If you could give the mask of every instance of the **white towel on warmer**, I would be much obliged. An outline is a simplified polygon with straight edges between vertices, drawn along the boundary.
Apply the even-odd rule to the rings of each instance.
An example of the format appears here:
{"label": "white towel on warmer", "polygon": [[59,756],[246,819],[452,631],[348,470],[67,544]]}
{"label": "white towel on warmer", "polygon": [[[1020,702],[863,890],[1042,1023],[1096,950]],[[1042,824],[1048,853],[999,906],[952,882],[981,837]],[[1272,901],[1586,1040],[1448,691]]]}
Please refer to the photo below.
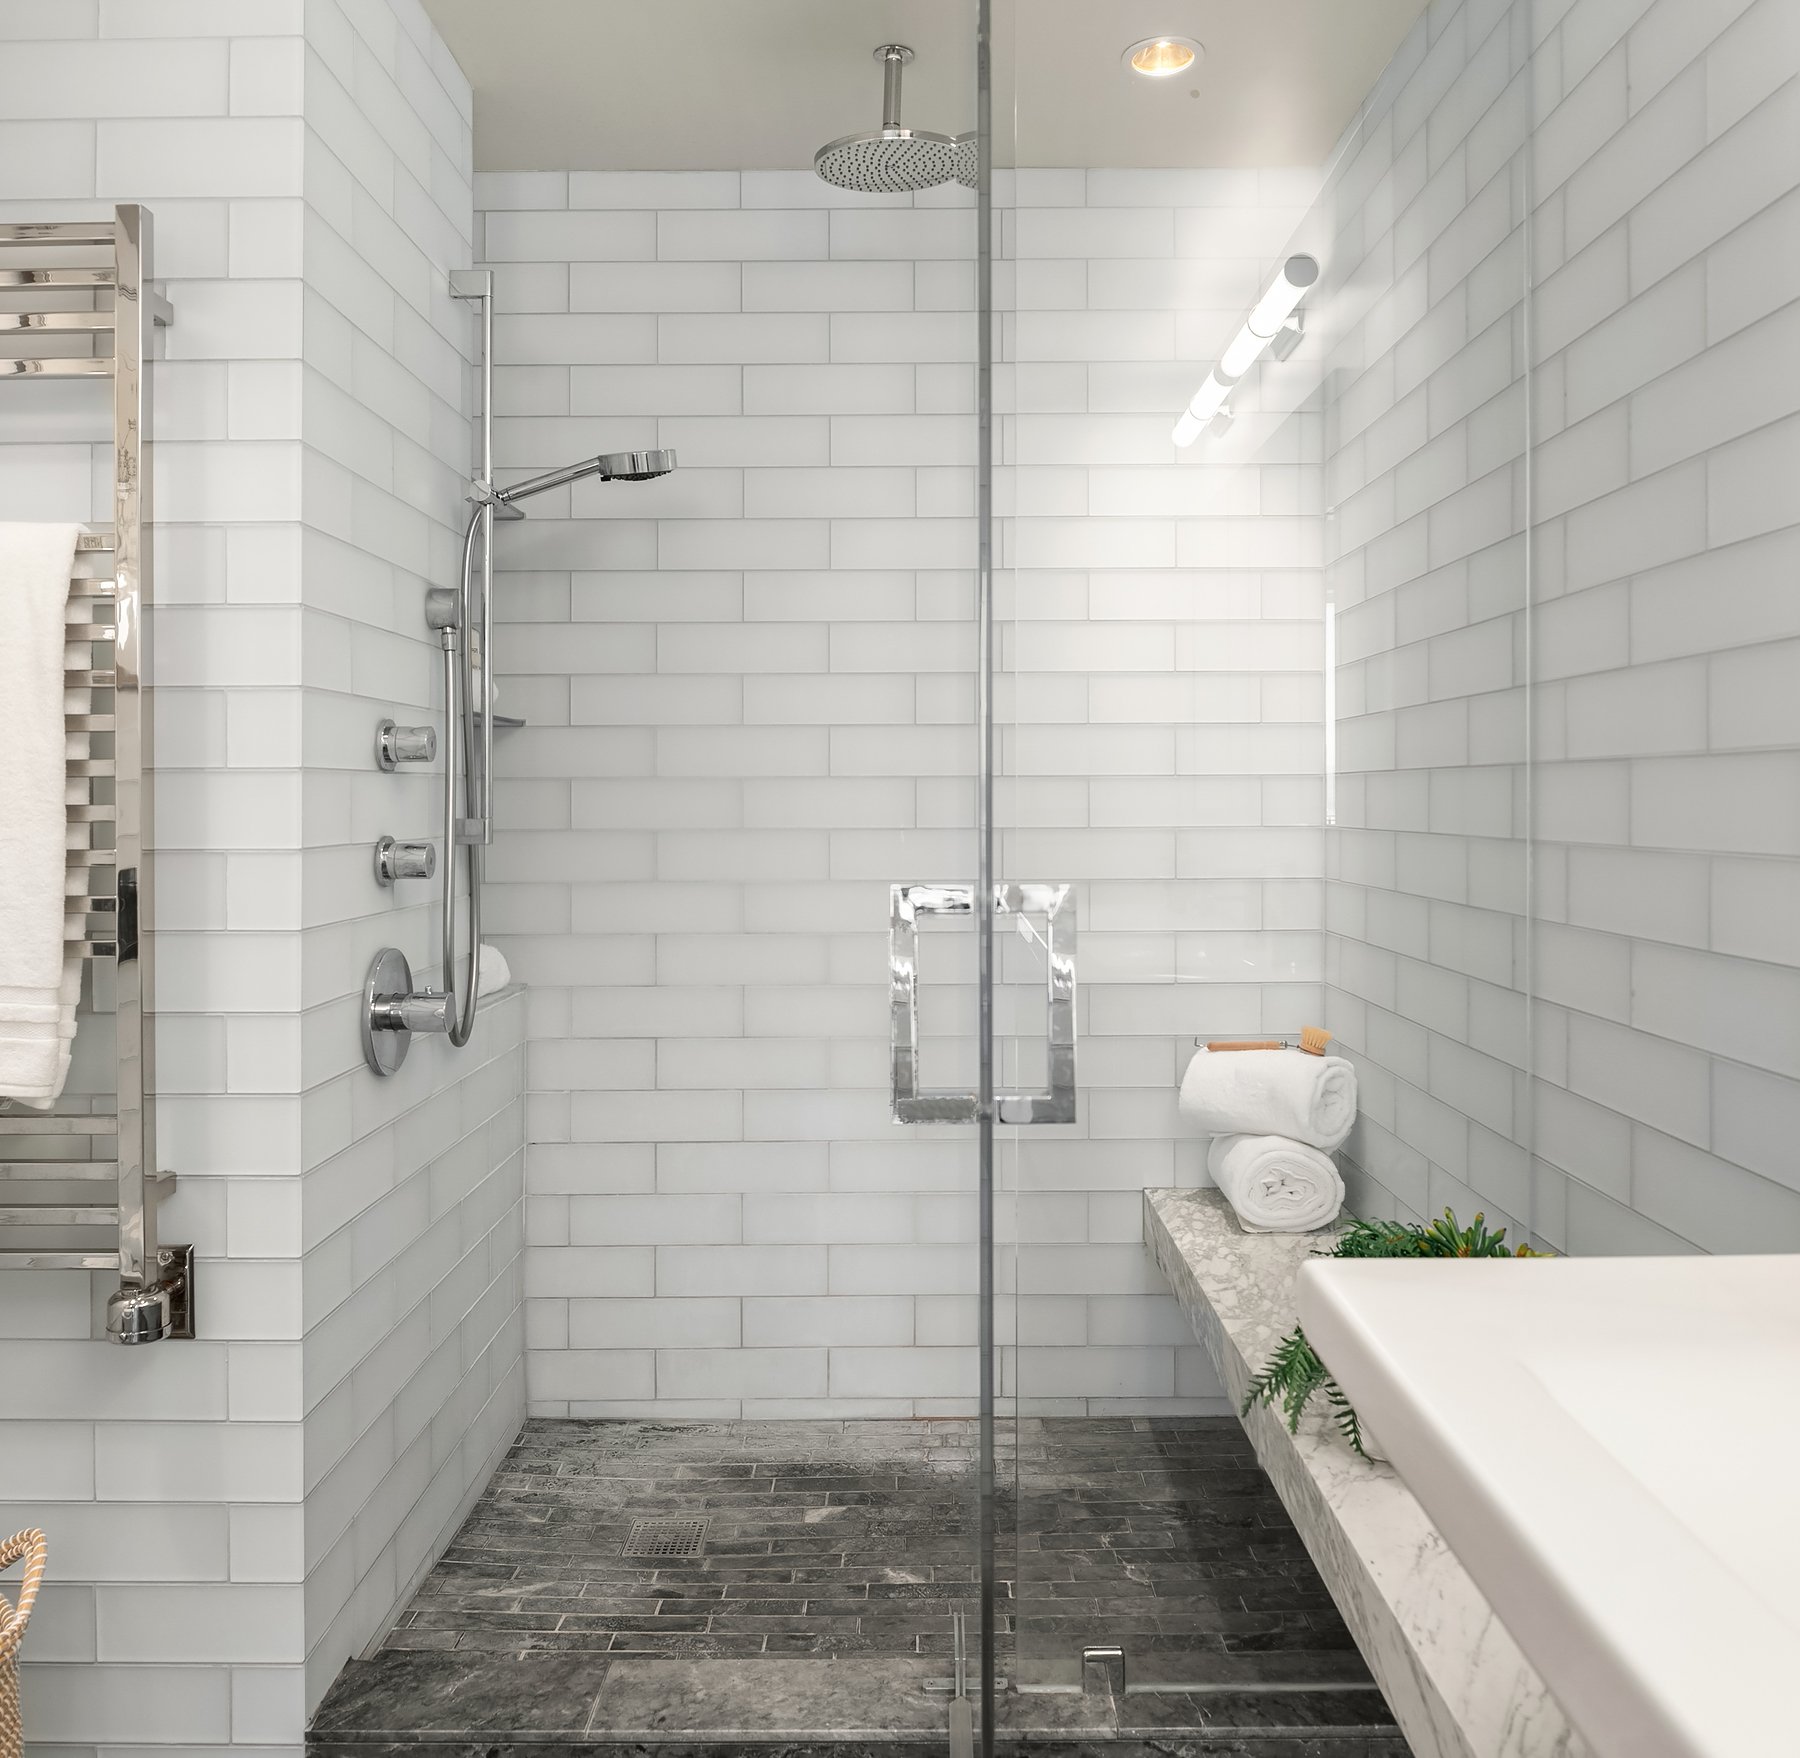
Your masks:
{"label": "white towel on warmer", "polygon": [[1182,1082],[1179,1105],[1181,1114],[1198,1133],[1208,1135],[1281,1135],[1329,1152],[1342,1145],[1356,1119],[1357,1091],[1354,1066],[1343,1058],[1314,1056],[1298,1050],[1200,1052],[1191,1059]]}
{"label": "white towel on warmer", "polygon": [[1345,1186],[1332,1160],[1320,1150],[1281,1136],[1236,1134],[1216,1136],[1209,1146],[1207,1165],[1214,1182],[1226,1196],[1245,1230],[1261,1232],[1300,1232],[1318,1229],[1335,1219],[1342,1206]]}
{"label": "white towel on warmer", "polygon": [[74,524],[0,523],[0,1094],[40,1108],[56,1099],[67,1076],[82,962],[65,954],[66,828],[65,615],[79,527]]}

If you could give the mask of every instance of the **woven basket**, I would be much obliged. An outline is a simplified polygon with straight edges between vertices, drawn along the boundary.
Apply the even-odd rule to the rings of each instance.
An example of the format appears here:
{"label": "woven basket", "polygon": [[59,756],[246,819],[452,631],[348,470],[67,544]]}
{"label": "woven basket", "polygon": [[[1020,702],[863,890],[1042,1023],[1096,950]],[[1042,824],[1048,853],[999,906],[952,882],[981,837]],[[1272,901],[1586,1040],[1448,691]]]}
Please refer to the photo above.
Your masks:
{"label": "woven basket", "polygon": [[0,1545],[0,1569],[24,1561],[24,1574],[16,1607],[0,1596],[0,1758],[24,1758],[17,1667],[18,1653],[45,1568],[48,1551],[42,1530],[30,1529],[19,1532]]}

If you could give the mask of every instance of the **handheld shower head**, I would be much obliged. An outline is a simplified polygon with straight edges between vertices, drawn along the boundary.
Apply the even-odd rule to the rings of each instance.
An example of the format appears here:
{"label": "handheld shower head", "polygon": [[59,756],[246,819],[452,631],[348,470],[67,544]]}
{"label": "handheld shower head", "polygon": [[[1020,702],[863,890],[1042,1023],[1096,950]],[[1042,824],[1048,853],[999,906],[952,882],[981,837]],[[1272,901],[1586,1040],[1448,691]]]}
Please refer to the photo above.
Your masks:
{"label": "handheld shower head", "polygon": [[606,481],[646,481],[668,474],[677,467],[676,453],[671,448],[601,454],[573,465],[547,472],[494,492],[493,499],[504,508],[519,500],[596,474]]}
{"label": "handheld shower head", "polygon": [[653,450],[602,454],[592,460],[603,480],[641,481],[654,479],[675,470],[677,461],[674,449]]}

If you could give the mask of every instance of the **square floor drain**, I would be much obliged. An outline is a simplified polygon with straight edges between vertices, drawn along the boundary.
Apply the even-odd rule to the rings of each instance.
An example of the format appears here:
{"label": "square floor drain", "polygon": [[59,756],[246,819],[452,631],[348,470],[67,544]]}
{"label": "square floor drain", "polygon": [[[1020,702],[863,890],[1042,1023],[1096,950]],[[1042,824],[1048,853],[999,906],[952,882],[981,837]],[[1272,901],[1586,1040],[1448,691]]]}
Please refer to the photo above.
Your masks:
{"label": "square floor drain", "polygon": [[633,1522],[622,1552],[622,1556],[664,1559],[695,1557],[702,1555],[709,1519],[648,1519]]}

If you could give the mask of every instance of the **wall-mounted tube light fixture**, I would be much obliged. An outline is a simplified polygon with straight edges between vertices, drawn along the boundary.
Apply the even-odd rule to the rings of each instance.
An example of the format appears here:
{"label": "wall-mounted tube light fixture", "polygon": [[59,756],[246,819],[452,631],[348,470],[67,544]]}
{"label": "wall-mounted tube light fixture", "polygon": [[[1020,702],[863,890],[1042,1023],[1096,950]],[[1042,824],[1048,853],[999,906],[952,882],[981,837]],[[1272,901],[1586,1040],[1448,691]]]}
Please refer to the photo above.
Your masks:
{"label": "wall-mounted tube light fixture", "polygon": [[1221,379],[1217,369],[1210,372],[1177,422],[1172,433],[1174,444],[1184,448],[1192,444],[1219,413],[1231,388],[1231,383]]}
{"label": "wall-mounted tube light fixture", "polygon": [[1231,390],[1282,331],[1308,290],[1318,280],[1319,264],[1310,254],[1287,257],[1283,267],[1175,424],[1171,437],[1179,448],[1191,445],[1221,411]]}

